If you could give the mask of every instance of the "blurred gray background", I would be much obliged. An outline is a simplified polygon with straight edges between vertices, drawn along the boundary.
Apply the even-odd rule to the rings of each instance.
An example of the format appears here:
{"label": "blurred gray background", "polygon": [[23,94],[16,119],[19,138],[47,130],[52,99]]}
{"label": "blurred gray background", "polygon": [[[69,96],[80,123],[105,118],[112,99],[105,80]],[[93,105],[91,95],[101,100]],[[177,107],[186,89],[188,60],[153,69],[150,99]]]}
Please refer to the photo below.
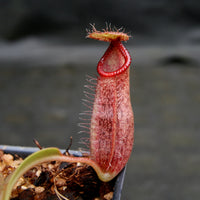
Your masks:
{"label": "blurred gray background", "polygon": [[86,74],[95,76],[97,62],[103,54],[108,44],[86,39],[86,28],[90,28],[89,23],[95,23],[97,29],[105,28],[105,23],[111,23],[118,28],[123,26],[132,37],[125,45],[133,57],[131,72],[131,93],[135,116],[135,147],[129,162],[122,196],[122,200],[169,200],[173,199],[200,200],[200,149],[199,145],[200,137],[200,12],[200,0],[158,0],[137,0],[133,1],[123,0],[103,0],[99,1],[87,0],[76,0],[72,1],[62,0],[57,1],[49,0],[38,1],[32,0],[0,0],[0,143],[13,145],[34,146],[32,139],[37,139],[44,146],[56,146],[63,148],[68,146],[70,136],[73,136],[72,150],[83,146],[79,145],[80,137],[86,137],[77,133],[81,130],[77,125],[79,121],[79,113],[85,109],[81,102],[83,95]]}

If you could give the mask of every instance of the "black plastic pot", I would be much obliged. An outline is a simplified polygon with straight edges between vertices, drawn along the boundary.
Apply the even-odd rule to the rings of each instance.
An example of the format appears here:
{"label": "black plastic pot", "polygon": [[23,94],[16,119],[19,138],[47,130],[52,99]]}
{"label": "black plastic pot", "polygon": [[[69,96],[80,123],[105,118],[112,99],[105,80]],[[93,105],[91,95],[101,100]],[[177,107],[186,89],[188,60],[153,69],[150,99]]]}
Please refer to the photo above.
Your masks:
{"label": "black plastic pot", "polygon": [[[0,145],[0,150],[2,150],[6,153],[12,154],[12,155],[16,154],[22,157],[23,158],[27,157],[29,155],[34,152],[38,151],[40,149],[33,147],[28,147],[16,146],[4,145]],[[120,200],[121,198],[121,194],[123,186],[124,179],[126,170],[126,166],[119,174],[116,179],[115,185],[114,188],[114,193],[113,200]],[[79,156],[78,157],[82,156],[81,152],[77,151],[69,150],[69,153],[75,156]],[[62,153],[63,152],[66,151],[61,149]]]}

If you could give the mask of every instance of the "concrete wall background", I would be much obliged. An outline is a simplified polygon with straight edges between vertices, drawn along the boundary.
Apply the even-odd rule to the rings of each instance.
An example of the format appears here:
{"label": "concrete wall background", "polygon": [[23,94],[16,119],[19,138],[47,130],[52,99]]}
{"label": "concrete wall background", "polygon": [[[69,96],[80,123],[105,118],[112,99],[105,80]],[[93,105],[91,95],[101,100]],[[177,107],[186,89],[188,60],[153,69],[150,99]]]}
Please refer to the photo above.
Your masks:
{"label": "concrete wall background", "polygon": [[168,0],[153,1],[153,0],[134,1],[124,0],[104,0],[100,1],[84,0],[86,1],[78,0],[71,1],[61,0],[57,1],[45,0],[41,1],[27,0],[2,0],[0,3],[0,36],[4,39],[12,40],[22,38],[25,36],[33,35],[37,35],[49,33],[54,34],[63,33],[67,34],[71,33],[72,37],[78,30],[79,34],[90,23],[96,23],[98,27],[104,28],[106,22],[111,23],[119,27],[123,26],[133,33],[135,35],[144,36],[152,38],[159,38],[171,40],[177,35],[182,36],[194,34],[193,31],[199,30],[200,13],[199,15],[200,3],[198,0],[183,1],[175,0],[174,1]]}

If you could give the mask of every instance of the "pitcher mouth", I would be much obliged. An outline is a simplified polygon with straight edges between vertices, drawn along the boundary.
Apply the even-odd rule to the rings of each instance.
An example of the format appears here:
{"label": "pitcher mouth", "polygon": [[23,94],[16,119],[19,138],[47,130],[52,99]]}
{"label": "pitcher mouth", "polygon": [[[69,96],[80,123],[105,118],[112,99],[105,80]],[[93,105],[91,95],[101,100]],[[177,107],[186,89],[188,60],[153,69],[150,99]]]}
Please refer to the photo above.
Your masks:
{"label": "pitcher mouth", "polygon": [[120,40],[114,40],[113,42],[112,40],[108,48],[103,56],[100,60],[97,66],[97,70],[100,75],[103,76],[108,77],[115,76],[122,73],[123,72],[129,67],[131,62],[131,58],[128,51],[127,50],[123,45]]}

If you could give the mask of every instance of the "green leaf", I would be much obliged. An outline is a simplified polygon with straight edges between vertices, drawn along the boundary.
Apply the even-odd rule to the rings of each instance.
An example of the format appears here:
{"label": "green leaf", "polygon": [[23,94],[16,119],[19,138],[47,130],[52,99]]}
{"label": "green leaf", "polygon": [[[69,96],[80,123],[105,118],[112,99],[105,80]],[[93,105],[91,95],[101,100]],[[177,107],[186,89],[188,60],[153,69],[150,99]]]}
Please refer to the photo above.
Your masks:
{"label": "green leaf", "polygon": [[5,180],[0,196],[0,200],[9,200],[12,189],[19,178],[28,170],[32,168],[36,165],[46,161],[53,160],[62,154],[58,148],[46,148],[32,154],[25,159],[20,165],[13,173],[9,178]]}

